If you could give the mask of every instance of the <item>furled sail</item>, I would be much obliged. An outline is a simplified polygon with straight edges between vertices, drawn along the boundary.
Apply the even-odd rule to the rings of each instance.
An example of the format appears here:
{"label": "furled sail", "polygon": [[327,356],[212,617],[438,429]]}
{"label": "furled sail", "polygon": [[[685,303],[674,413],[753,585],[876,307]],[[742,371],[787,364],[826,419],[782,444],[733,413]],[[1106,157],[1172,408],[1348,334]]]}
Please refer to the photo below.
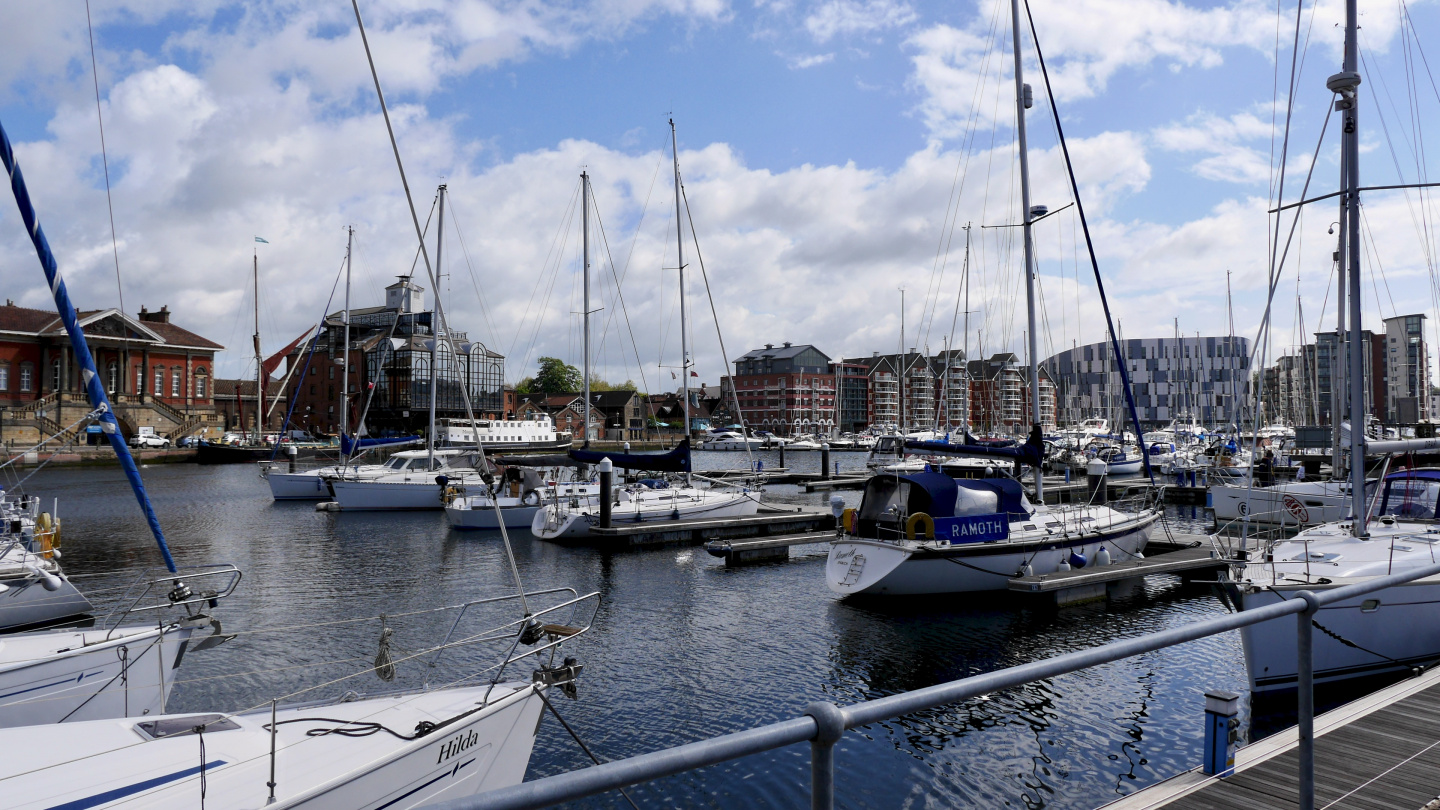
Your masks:
{"label": "furled sail", "polygon": [[584,463],[596,464],[607,457],[615,467],[662,472],[691,472],[691,455],[688,437],[669,452],[657,454],[633,454],[587,450],[571,450],[569,454],[571,458]]}

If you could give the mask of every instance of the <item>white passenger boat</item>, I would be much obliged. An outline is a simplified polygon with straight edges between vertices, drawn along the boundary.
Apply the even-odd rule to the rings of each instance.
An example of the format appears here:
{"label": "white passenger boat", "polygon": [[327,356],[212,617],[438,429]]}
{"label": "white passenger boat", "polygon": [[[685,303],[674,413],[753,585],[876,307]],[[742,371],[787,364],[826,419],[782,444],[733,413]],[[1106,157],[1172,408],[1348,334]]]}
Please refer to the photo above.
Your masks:
{"label": "white passenger boat", "polygon": [[536,412],[521,419],[499,420],[476,420],[473,426],[468,420],[439,420],[439,434],[443,443],[452,447],[475,448],[477,441],[488,452],[519,452],[550,451],[569,448],[572,444],[572,436],[567,432],[557,431],[549,415]]}
{"label": "white passenger boat", "polygon": [[1030,503],[1019,483],[1008,478],[958,479],[932,472],[905,475],[878,475],[869,480],[859,510],[847,510],[845,532],[833,542],[824,571],[830,590],[845,596],[864,594],[892,596],[1005,590],[1011,578],[1140,558],[1160,513],[1158,505],[1148,505],[1136,512],[1125,512],[1108,505],[1049,507]]}
{"label": "white passenger boat", "polygon": [[382,511],[439,510],[444,508],[444,487],[449,484],[468,485],[480,483],[488,467],[478,451],[461,449],[438,449],[432,452],[424,450],[406,451],[394,455],[387,463],[388,471],[379,475],[363,478],[340,477],[330,481],[331,492],[343,511]]}

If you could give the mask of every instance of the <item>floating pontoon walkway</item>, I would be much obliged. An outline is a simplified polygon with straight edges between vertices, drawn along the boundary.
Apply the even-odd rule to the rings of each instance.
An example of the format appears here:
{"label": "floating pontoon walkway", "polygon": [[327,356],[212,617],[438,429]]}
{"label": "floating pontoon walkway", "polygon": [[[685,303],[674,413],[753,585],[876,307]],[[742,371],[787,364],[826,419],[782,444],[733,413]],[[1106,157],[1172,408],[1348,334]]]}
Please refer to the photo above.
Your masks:
{"label": "floating pontoon walkway", "polygon": [[574,540],[560,538],[556,542],[614,549],[697,544],[716,539],[733,538],[756,538],[809,533],[827,529],[832,537],[835,519],[831,512],[800,508],[782,508],[767,504],[761,506],[759,513],[753,516],[692,520],[650,520],[641,522],[617,521],[610,528],[590,527],[591,536]]}
{"label": "floating pontoon walkway", "polygon": [[[1419,810],[1440,795],[1440,671],[1439,667],[1420,676],[1403,681],[1315,718],[1315,807],[1336,810],[1357,810],[1361,808],[1399,808]],[[1227,777],[1208,776],[1198,769],[1181,774],[1104,806],[1104,810],[1273,810],[1295,808],[1298,803],[1298,732],[1294,727],[1236,751],[1236,773]]]}
{"label": "floating pontoon walkway", "polygon": [[1150,574],[1175,574],[1187,579],[1199,574],[1206,574],[1226,568],[1229,563],[1208,535],[1175,534],[1172,541],[1168,537],[1148,544],[1143,559],[1118,561],[1106,566],[1090,566],[1054,573],[1012,578],[1008,582],[1009,590],[1053,599],[1058,606],[1113,597]]}

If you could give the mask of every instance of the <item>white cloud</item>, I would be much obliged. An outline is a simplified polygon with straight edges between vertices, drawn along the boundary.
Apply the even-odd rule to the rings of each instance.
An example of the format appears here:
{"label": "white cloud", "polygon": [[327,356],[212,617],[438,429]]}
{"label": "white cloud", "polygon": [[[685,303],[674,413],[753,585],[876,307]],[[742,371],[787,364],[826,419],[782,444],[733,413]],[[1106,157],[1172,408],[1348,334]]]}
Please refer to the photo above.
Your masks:
{"label": "white cloud", "polygon": [[836,36],[861,35],[888,29],[906,26],[918,18],[910,4],[893,0],[826,0],[811,10],[804,20],[804,26],[816,40],[823,43]]}
{"label": "white cloud", "polygon": [[805,55],[790,57],[786,59],[787,65],[793,70],[801,70],[833,62],[835,54],[831,53]]}
{"label": "white cloud", "polygon": [[1244,112],[1223,118],[1210,113],[1193,114],[1183,123],[1175,123],[1157,128],[1152,135],[1162,149],[1183,153],[1200,153],[1208,155],[1192,165],[1190,170],[1205,179],[1246,184],[1264,184],[1270,181],[1272,164],[1268,151],[1274,130],[1269,122],[1262,120],[1256,112]]}

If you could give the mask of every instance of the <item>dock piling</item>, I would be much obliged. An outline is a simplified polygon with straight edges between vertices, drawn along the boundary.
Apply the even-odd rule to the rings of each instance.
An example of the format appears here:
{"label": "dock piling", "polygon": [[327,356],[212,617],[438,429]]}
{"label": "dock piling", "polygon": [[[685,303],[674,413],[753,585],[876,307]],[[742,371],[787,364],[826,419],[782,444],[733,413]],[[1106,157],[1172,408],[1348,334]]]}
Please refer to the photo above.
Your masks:
{"label": "dock piling", "polygon": [[831,477],[830,468],[830,446],[828,442],[821,445],[821,458],[820,471],[822,480],[827,480]]}
{"label": "dock piling", "polygon": [[612,528],[613,480],[613,464],[609,458],[603,458],[598,465],[600,490],[599,507],[599,524],[601,528]]}

